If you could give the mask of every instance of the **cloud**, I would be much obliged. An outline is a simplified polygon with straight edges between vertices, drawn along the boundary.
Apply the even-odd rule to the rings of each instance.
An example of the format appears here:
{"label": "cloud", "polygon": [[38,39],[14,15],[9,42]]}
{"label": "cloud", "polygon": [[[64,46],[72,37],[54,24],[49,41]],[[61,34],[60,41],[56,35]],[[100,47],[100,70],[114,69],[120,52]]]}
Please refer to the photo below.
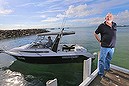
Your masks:
{"label": "cloud", "polygon": [[101,13],[101,11],[100,10],[95,8],[91,8],[89,5],[85,4],[82,4],[77,6],[71,5],[70,5],[66,11],[64,11],[66,12],[62,14],[58,14],[58,16],[63,17],[76,18],[80,18],[90,16]]}
{"label": "cloud", "polygon": [[41,18],[46,18],[46,15],[41,15]]}
{"label": "cloud", "polygon": [[104,20],[104,18],[102,17],[96,17],[94,18],[81,19],[78,19],[80,18],[76,19],[67,21],[67,23],[71,24],[71,26],[81,27],[94,26],[101,24]]}
{"label": "cloud", "polygon": [[44,7],[49,5],[50,6],[55,4],[52,4],[61,0],[45,0],[47,1],[43,0],[45,1],[36,1],[30,2],[23,4],[22,4],[17,7],[22,7],[31,6],[40,7]]}
{"label": "cloud", "polygon": [[97,11],[91,10],[89,9],[87,4],[83,4],[85,5],[77,5],[79,6],[70,5],[67,10],[63,13],[62,14],[60,13],[55,16],[55,19],[54,17],[52,18],[47,18],[46,20],[42,20],[42,23],[44,21],[49,22],[54,21],[55,22],[61,20],[65,17],[72,18],[77,18],[77,19],[81,17],[85,17],[91,15],[95,15],[91,13],[95,12],[94,13]]}
{"label": "cloud", "polygon": [[[78,19],[80,18],[76,19],[70,20],[67,22],[70,23],[74,25],[75,26],[95,26],[100,24],[104,22],[105,21],[104,17],[105,18],[105,16],[103,17],[96,17],[92,18],[90,17],[86,19]],[[115,15],[114,16],[114,22],[116,22],[118,26],[119,25],[129,25],[128,23],[129,21],[129,10],[124,10],[126,11],[123,11]]]}
{"label": "cloud", "polygon": [[5,15],[9,14],[13,12],[13,10],[5,8],[6,7],[8,6],[8,2],[4,1],[5,0],[0,0],[0,15]]}
{"label": "cloud", "polygon": [[22,4],[16,7],[22,7],[31,6],[35,6],[37,4],[35,3],[24,3],[26,4]]}
{"label": "cloud", "polygon": [[129,23],[129,10],[124,10],[126,11],[121,12],[114,16],[114,19],[118,24],[123,25],[128,24],[129,26],[128,21]]}
{"label": "cloud", "polygon": [[59,12],[63,12],[65,10],[50,10],[46,11],[41,11],[36,13],[43,13],[41,14],[50,13],[54,13]]}
{"label": "cloud", "polygon": [[68,16],[75,17],[79,17],[87,15],[87,10],[86,12],[87,7],[86,3],[85,5],[79,5],[75,7],[74,5],[69,6],[68,10],[66,10],[66,15]]}
{"label": "cloud", "polygon": [[97,10],[102,13],[103,12],[107,10],[109,11],[109,10],[117,8],[118,11],[119,7],[120,9],[122,5],[123,6],[127,4],[128,2],[129,4],[129,1],[127,0],[122,1],[116,0],[99,0],[94,3],[88,6],[90,7],[88,8],[92,8],[93,10]]}
{"label": "cloud", "polygon": [[[117,0],[112,0],[108,1],[104,0],[97,0],[99,1],[94,1],[96,3],[85,4],[83,3],[82,5],[82,3],[78,5],[70,5],[67,10],[66,10],[64,14],[57,14],[63,17],[77,18],[82,17],[93,16],[97,14],[101,14],[105,11],[108,10],[108,11],[112,9],[115,9],[116,7],[120,8],[119,7],[124,5],[129,2],[128,0],[123,0],[125,1],[121,2]],[[75,3],[71,1],[71,0],[67,0],[64,2],[66,2]],[[93,1],[92,0],[85,0],[85,3],[89,1]],[[78,0],[77,2],[84,2],[79,0]]]}
{"label": "cloud", "polygon": [[52,17],[50,17],[45,20],[40,21],[42,22],[55,22],[60,20],[60,18]]}
{"label": "cloud", "polygon": [[12,13],[13,11],[9,9],[0,9],[0,15],[4,15]]}
{"label": "cloud", "polygon": [[[101,3],[98,5],[98,4],[94,4],[91,6],[90,6],[86,4],[82,4],[77,6],[72,5],[71,4],[68,8],[64,13],[60,13],[55,16],[56,17],[47,18],[46,20],[42,20],[42,22],[55,22],[61,20],[65,17],[67,17],[67,22],[69,22],[69,24],[79,25],[86,26],[98,25],[103,22],[106,20],[104,20],[105,16],[103,16],[103,18],[101,14],[102,14],[104,10],[102,10],[107,8],[100,9],[102,8],[97,8],[99,9],[95,8],[100,6],[99,5],[102,6],[104,6],[104,4],[108,3],[106,2],[103,2]],[[129,22],[129,12],[128,10],[124,10],[126,11],[121,12],[116,15],[114,15],[115,19],[115,22],[116,20],[118,24],[123,24]],[[112,6],[120,5],[120,3],[116,3],[118,4],[113,4],[110,6],[114,7]],[[92,6],[97,6],[94,8],[92,8]],[[111,2],[108,2],[109,5],[110,4],[112,3]],[[98,17],[95,16],[93,16],[97,14],[98,16]],[[114,2],[116,2],[115,0]],[[99,16],[101,16],[100,18]]]}

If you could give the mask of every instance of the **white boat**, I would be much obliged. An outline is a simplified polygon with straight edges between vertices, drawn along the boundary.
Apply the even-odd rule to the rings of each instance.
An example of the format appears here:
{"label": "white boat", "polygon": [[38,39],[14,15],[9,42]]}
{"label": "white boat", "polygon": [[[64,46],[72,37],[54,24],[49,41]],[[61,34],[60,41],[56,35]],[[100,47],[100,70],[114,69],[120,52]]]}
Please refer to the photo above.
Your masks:
{"label": "white boat", "polygon": [[[60,32],[50,32],[37,34],[37,39],[33,42],[29,44],[28,44],[18,47],[12,49],[7,51],[2,51],[2,50],[0,51],[10,55],[14,57],[18,60],[29,63],[44,64],[49,64],[66,63],[79,63],[84,61],[82,60],[85,60],[89,58],[94,58],[94,56],[90,53],[83,47],[76,44],[63,44],[60,42],[62,37],[67,35],[71,35],[76,33],[72,31],[66,32],[63,31],[63,30]],[[51,47],[46,47],[46,37],[48,37],[49,36],[56,36]]]}

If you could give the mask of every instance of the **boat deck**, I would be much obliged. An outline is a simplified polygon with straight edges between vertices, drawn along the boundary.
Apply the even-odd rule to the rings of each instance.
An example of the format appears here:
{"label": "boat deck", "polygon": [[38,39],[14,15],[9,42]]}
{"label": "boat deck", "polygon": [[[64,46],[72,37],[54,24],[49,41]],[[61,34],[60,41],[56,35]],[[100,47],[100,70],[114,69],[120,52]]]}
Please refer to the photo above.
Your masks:
{"label": "boat deck", "polygon": [[89,86],[129,86],[129,74],[126,74],[122,72],[112,69],[110,70],[112,71],[106,72],[105,73],[105,77],[101,78],[98,76],[91,82]]}

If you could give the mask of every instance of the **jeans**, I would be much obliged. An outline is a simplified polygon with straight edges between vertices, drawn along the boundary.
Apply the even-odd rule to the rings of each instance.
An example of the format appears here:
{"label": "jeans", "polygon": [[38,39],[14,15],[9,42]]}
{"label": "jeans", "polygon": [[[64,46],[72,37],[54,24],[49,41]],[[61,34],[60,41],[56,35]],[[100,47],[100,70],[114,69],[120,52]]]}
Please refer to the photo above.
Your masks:
{"label": "jeans", "polygon": [[100,52],[99,65],[99,75],[103,75],[102,76],[104,75],[104,70],[110,70],[110,62],[112,59],[114,51],[114,48],[108,48],[102,47],[100,48]]}

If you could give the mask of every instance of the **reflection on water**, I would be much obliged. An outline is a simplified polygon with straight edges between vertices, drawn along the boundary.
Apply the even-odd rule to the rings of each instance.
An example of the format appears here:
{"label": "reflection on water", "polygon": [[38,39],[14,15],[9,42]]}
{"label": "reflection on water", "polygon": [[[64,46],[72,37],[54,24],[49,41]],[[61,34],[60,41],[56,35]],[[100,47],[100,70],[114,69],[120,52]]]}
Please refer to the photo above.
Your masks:
{"label": "reflection on water", "polygon": [[37,84],[37,83],[39,84],[35,86],[45,86],[45,85],[47,81],[52,79],[57,78],[58,82],[58,85],[61,86],[59,85],[64,86],[78,86],[82,81],[82,63],[77,63],[61,64],[30,64],[18,61],[16,61],[8,68],[12,71],[16,71],[22,73],[24,76],[24,78],[27,82],[28,84],[28,82],[32,84]]}
{"label": "reflection on water", "polygon": [[0,68],[0,86],[46,86],[46,82],[49,80],[56,78],[58,79],[58,85],[65,86],[78,86],[82,81],[82,63],[78,63],[62,64],[49,64],[51,65],[47,64],[30,64],[18,61],[16,61],[10,66],[5,68],[5,67]]}
{"label": "reflection on water", "polygon": [[23,75],[20,74],[22,73],[14,72],[13,72],[9,70],[2,71],[3,73],[1,75],[1,77],[3,77],[0,83],[1,83],[2,86],[24,86],[26,84],[26,80],[25,82]]}
{"label": "reflection on water", "polygon": [[0,86],[43,86],[42,82],[35,79],[34,78],[32,75],[29,75],[25,76],[22,74],[18,72],[12,71],[8,69],[4,71],[0,71],[1,75],[0,73],[1,76],[0,77],[4,77],[2,78],[1,78],[0,82]]}

